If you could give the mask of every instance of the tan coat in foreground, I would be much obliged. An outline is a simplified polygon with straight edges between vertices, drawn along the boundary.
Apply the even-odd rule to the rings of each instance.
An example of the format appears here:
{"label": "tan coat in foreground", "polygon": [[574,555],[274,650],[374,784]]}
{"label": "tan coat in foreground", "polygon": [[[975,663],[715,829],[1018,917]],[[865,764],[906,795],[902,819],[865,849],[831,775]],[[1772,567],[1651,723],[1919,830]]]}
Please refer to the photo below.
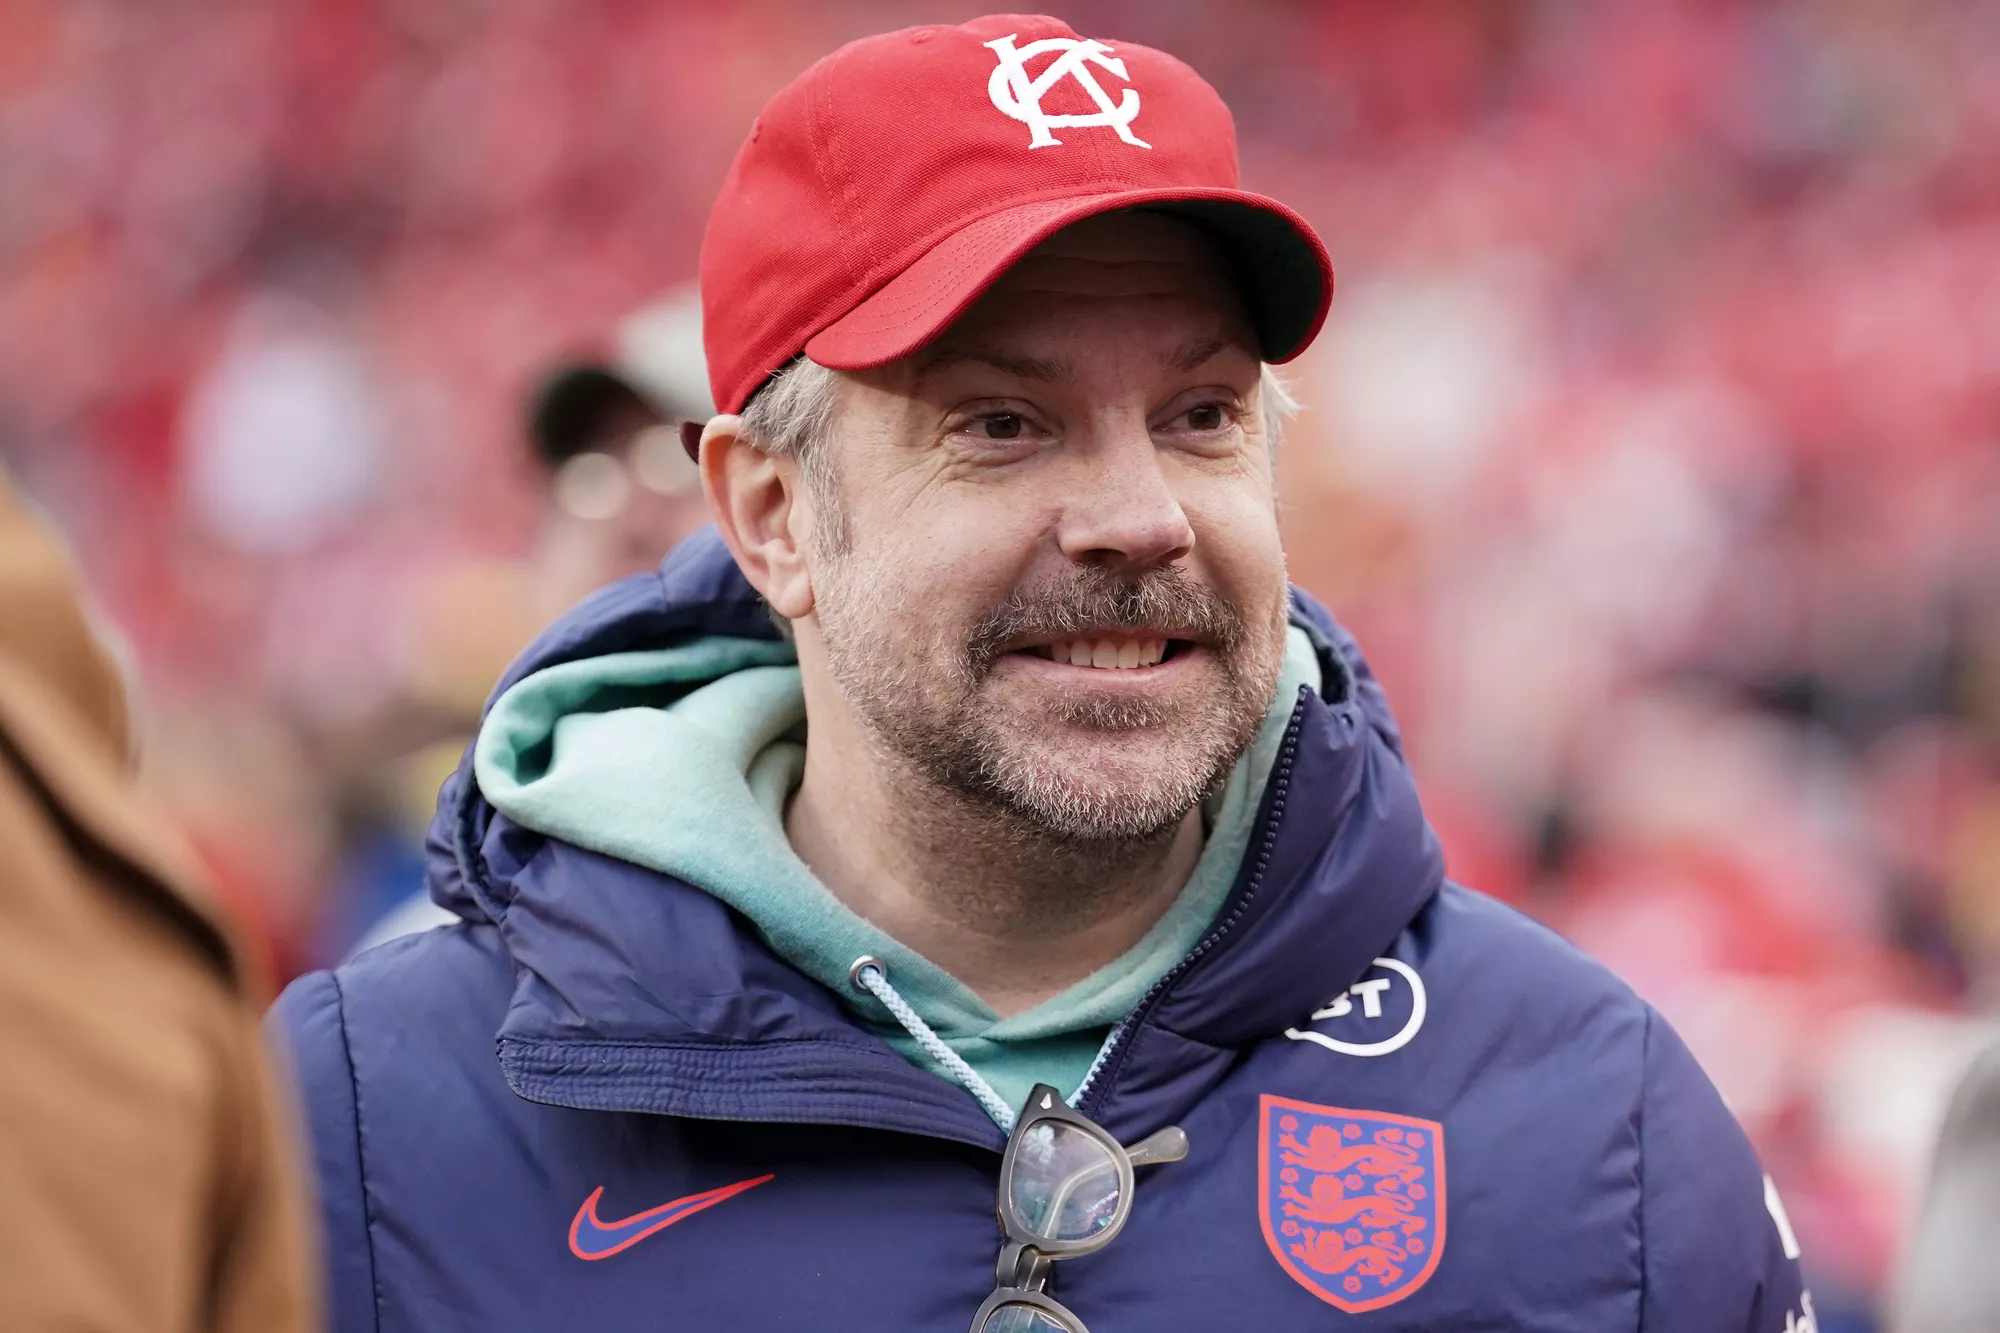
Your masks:
{"label": "tan coat in foreground", "polygon": [[289,1333],[318,1325],[289,1117],[280,1113],[257,1024],[262,990],[174,838],[131,792],[127,709],[119,672],[88,628],[68,564],[57,545],[0,478],[0,1330],[87,1333]]}

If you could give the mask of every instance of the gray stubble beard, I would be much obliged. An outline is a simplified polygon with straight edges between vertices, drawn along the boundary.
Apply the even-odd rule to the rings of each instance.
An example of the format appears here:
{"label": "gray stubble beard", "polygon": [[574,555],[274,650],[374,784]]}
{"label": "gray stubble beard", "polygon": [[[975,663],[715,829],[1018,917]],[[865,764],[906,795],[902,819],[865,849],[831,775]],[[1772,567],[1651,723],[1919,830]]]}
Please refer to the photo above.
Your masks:
{"label": "gray stubble beard", "polygon": [[[891,763],[974,820],[990,847],[1094,861],[1172,839],[1188,814],[1224,782],[1271,705],[1283,651],[1284,597],[1272,625],[1247,626],[1237,609],[1174,569],[1153,570],[1135,580],[1117,580],[1090,566],[1073,566],[1068,581],[1051,588],[1019,591],[959,643],[934,633],[915,655],[896,655],[898,615],[885,580],[870,580],[851,551],[823,568],[834,575],[819,597],[817,618],[835,681]],[[1087,698],[1057,702],[1051,723],[1111,733],[1174,726],[1182,741],[1168,747],[1152,783],[1136,790],[1083,790],[1065,779],[1060,756],[1014,744],[980,696],[1005,643],[1026,634],[1124,626],[1163,626],[1203,642],[1222,669],[1223,684],[1179,723],[1155,701]]]}

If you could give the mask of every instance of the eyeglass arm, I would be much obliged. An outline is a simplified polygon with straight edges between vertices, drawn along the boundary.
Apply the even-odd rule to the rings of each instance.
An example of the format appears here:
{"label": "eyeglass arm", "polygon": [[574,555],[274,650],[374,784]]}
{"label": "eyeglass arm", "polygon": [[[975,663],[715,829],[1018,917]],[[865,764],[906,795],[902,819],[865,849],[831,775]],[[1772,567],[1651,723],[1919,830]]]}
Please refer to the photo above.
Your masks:
{"label": "eyeglass arm", "polygon": [[1189,1139],[1179,1126],[1167,1126],[1126,1149],[1127,1154],[1134,1168],[1176,1162],[1185,1159],[1189,1151]]}

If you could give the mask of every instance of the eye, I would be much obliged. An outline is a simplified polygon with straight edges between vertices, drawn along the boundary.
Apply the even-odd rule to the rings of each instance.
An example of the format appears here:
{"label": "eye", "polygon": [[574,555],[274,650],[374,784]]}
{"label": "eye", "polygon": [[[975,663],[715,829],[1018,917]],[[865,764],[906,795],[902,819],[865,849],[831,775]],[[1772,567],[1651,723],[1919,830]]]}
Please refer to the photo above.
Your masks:
{"label": "eye", "polygon": [[1012,460],[1050,440],[1052,433],[1048,423],[1028,405],[999,400],[966,405],[948,424],[947,434],[958,439],[960,448],[970,450],[978,457],[993,461]]}
{"label": "eye", "polygon": [[1167,421],[1162,428],[1169,433],[1202,436],[1215,436],[1227,431],[1238,422],[1239,411],[1233,403],[1219,398],[1212,398],[1207,400],[1198,400],[1185,407]]}

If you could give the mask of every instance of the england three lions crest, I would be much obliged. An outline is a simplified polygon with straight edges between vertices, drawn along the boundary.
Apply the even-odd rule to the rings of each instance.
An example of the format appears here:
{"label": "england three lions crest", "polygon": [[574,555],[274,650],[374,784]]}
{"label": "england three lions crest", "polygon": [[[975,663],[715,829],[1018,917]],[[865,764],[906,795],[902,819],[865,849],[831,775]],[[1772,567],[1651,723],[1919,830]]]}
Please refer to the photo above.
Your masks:
{"label": "england three lions crest", "polygon": [[1306,1289],[1345,1312],[1358,1313],[1393,1305],[1421,1288],[1437,1267],[1446,1241],[1445,1167],[1441,1125],[1433,1121],[1375,1111],[1325,1106],[1265,1094],[1260,1098],[1259,1193],[1263,1234],[1274,1257]]}

